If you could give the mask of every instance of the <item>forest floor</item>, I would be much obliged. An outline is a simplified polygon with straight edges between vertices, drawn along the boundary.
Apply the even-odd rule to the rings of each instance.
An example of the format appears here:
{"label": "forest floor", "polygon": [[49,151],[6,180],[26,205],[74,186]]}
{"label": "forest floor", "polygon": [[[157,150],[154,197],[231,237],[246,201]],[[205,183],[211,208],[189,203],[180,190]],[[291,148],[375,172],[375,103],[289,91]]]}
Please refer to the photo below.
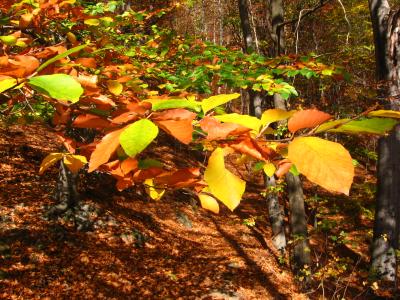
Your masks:
{"label": "forest floor", "polygon": [[359,167],[350,197],[327,194],[305,182],[305,189],[310,226],[313,263],[310,267],[315,276],[308,292],[300,292],[301,278],[294,278],[290,270],[289,253],[282,257],[273,247],[265,202],[259,194],[263,187],[255,185],[253,193],[248,193],[234,214],[224,208],[218,216],[203,210],[191,196],[179,191],[170,193],[160,201],[149,200],[138,192],[113,193],[113,187],[103,184],[100,192],[83,194],[80,206],[93,220],[93,227],[86,231],[79,231],[66,219],[49,220],[45,217],[48,206],[54,203],[52,197],[55,187],[58,169],[53,167],[41,177],[37,173],[42,159],[49,153],[59,151],[60,143],[56,136],[39,125],[19,126],[0,129],[0,299],[320,299],[324,296],[328,299],[374,299],[367,294],[371,289],[367,279],[368,247],[372,233],[374,177]]}

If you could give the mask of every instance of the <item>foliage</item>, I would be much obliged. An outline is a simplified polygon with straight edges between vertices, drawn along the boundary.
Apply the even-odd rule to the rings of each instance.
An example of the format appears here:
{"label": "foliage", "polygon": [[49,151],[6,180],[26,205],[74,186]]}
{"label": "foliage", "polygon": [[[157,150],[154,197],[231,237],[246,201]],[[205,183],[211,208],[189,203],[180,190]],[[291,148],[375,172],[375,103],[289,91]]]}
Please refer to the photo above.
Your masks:
{"label": "foliage", "polygon": [[[89,172],[98,171],[108,172],[117,179],[117,189],[123,190],[136,184],[144,184],[151,199],[160,200],[166,188],[192,188],[198,195],[203,207],[217,213],[219,209],[218,200],[232,210],[238,207],[247,183],[225,165],[225,156],[240,154],[262,164],[262,168],[268,176],[282,176],[290,170],[303,174],[312,181],[331,191],[348,194],[354,175],[354,167],[349,153],[341,145],[315,136],[327,132],[384,134],[397,124],[399,115],[390,111],[371,111],[348,119],[332,120],[332,116],[316,109],[285,112],[275,109],[265,111],[260,119],[252,116],[225,112],[218,107],[239,98],[239,93],[226,93],[210,96],[217,87],[246,88],[265,92],[270,95],[279,94],[285,99],[298,95],[295,88],[285,81],[295,76],[340,78],[344,71],[339,67],[325,65],[313,56],[303,57],[292,55],[271,59],[256,54],[246,55],[240,51],[177,35],[169,29],[157,26],[157,20],[174,9],[174,5],[161,10],[137,12],[130,10],[119,13],[120,1],[84,5],[79,1],[23,1],[14,5],[9,14],[10,29],[2,37],[3,54],[0,58],[0,90],[5,99],[3,112],[9,117],[21,103],[49,103],[56,110],[51,124],[57,129],[69,153],[53,153],[42,162],[41,173],[61,159],[74,173],[88,161]],[[151,160],[151,147],[158,139],[160,129],[167,134],[194,149],[200,149],[210,154],[206,168],[191,167],[169,170]],[[96,139],[79,139],[68,134],[71,129],[88,128],[94,130]],[[49,34],[46,22],[51,24],[53,34]],[[278,122],[285,130],[276,131]],[[69,16],[69,22],[59,22]]]}

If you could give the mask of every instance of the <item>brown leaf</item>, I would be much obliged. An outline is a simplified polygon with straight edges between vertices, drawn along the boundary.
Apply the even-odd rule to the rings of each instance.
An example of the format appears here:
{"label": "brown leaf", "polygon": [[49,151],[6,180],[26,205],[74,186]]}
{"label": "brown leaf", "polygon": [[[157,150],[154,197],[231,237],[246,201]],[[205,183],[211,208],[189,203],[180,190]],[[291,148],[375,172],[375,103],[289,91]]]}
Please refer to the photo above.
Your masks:
{"label": "brown leaf", "polygon": [[288,127],[289,131],[293,133],[301,129],[308,128],[313,128],[323,123],[332,118],[332,116],[324,112],[320,111],[316,109],[307,109],[309,110],[304,110],[296,112],[289,120],[288,123]]}
{"label": "brown leaf", "polygon": [[188,110],[184,109],[169,109],[171,110],[166,110],[162,112],[160,112],[154,113],[152,119],[157,121],[174,120],[189,120],[193,121],[196,116],[196,114]]}
{"label": "brown leaf", "polygon": [[163,173],[164,172],[163,169],[155,167],[151,167],[151,168],[136,171],[133,176],[133,180],[136,182],[141,182],[147,179],[153,178]]}
{"label": "brown leaf", "polygon": [[288,173],[292,165],[292,163],[287,159],[282,159],[278,164],[277,169],[275,173],[277,177],[281,177]]}
{"label": "brown leaf", "polygon": [[73,126],[79,128],[105,128],[110,126],[110,122],[98,116],[90,114],[85,114],[83,115],[79,115],[74,121],[72,125]]}
{"label": "brown leaf", "polygon": [[117,130],[109,133],[104,136],[101,141],[97,144],[95,149],[91,155],[89,163],[89,173],[95,170],[100,166],[105,163],[110,159],[112,155],[117,149],[120,144],[119,139],[120,134],[126,129],[124,128]]}
{"label": "brown leaf", "polygon": [[76,64],[79,64],[85,67],[90,68],[96,69],[97,67],[97,63],[95,59],[93,58],[77,58],[75,61]]}
{"label": "brown leaf", "polygon": [[230,147],[239,152],[253,157],[259,160],[264,160],[264,158],[258,149],[253,142],[251,138],[248,137],[240,140],[236,140],[230,143],[229,144]]}
{"label": "brown leaf", "polygon": [[187,168],[185,169],[181,169],[174,172],[168,173],[155,178],[154,182],[157,186],[162,185],[179,188],[187,187],[195,185],[197,183],[200,176],[200,172],[199,168]]}
{"label": "brown leaf", "polygon": [[113,119],[112,122],[114,124],[123,124],[131,121],[139,119],[138,118],[138,114],[135,112],[125,112],[118,116]]}

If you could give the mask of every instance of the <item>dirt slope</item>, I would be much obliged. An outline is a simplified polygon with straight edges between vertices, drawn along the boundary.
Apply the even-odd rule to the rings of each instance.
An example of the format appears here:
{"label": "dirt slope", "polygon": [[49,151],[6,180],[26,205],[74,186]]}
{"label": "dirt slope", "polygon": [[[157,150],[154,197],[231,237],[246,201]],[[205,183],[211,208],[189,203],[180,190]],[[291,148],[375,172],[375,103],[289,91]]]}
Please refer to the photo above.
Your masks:
{"label": "dirt slope", "polygon": [[79,233],[68,221],[59,220],[47,221],[44,217],[45,207],[52,203],[51,193],[54,189],[57,172],[55,167],[43,176],[37,174],[38,166],[46,154],[59,148],[58,140],[40,126],[16,126],[0,132],[0,298],[7,299],[308,299],[303,295],[298,293],[291,274],[285,267],[279,266],[278,258],[269,241],[270,233],[265,225],[262,230],[244,225],[243,218],[253,215],[261,216],[267,214],[262,200],[247,200],[235,214],[224,209],[218,217],[198,207],[196,202],[190,196],[180,192],[171,193],[160,202],[150,201],[135,193],[116,194],[106,193],[102,196],[84,196],[82,204],[95,223],[93,230]]}

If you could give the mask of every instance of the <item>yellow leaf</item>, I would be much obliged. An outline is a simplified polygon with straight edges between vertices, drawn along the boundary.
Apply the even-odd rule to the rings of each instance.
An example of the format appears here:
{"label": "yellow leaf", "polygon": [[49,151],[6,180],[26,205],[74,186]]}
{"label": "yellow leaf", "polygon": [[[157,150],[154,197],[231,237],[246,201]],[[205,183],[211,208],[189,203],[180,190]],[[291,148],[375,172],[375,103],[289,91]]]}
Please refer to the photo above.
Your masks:
{"label": "yellow leaf", "polygon": [[288,151],[288,156],[291,162],[295,164],[299,172],[306,176],[309,180],[330,191],[339,192],[348,195],[354,176],[354,168],[350,154],[342,145],[315,137],[300,137],[295,139],[289,144]]}
{"label": "yellow leaf", "polygon": [[13,78],[7,78],[0,81],[0,93],[1,93],[17,85],[17,80]]}
{"label": "yellow leaf", "polygon": [[115,80],[110,80],[108,81],[107,82],[107,86],[109,91],[113,94],[117,96],[121,94],[123,90],[123,85],[119,82]]}
{"label": "yellow leaf", "polygon": [[207,187],[203,189],[201,193],[198,194],[198,196],[200,200],[202,208],[209,210],[216,214],[220,213],[219,212],[219,205],[216,199],[210,195],[205,193],[210,193],[209,187],[208,189]]}
{"label": "yellow leaf", "polygon": [[64,154],[62,153],[52,153],[50,154],[44,158],[40,166],[39,173],[41,175],[50,167],[54,165],[56,163],[63,158]]}
{"label": "yellow leaf", "polygon": [[86,157],[79,155],[65,155],[64,158],[64,162],[65,164],[72,173],[78,173],[79,170],[86,164],[87,164],[87,160]]}
{"label": "yellow leaf", "polygon": [[144,181],[146,194],[147,193],[150,197],[150,198],[157,201],[161,199],[165,192],[165,189],[156,188],[154,185],[153,179],[151,178],[152,179],[147,179]]}
{"label": "yellow leaf", "polygon": [[202,100],[201,104],[204,114],[205,114],[212,109],[216,107],[226,103],[239,97],[240,97],[240,94],[236,93],[232,94],[224,94],[213,96],[209,98]]}
{"label": "yellow leaf", "polygon": [[213,117],[215,118],[222,122],[233,123],[241,125],[254,130],[258,132],[260,128],[261,124],[261,121],[257,118],[253,116],[237,114],[238,113],[234,113],[230,114],[226,114]]}
{"label": "yellow leaf", "polygon": [[400,111],[386,110],[376,110],[378,111],[373,111],[368,114],[369,117],[381,117],[396,118],[400,118]]}
{"label": "yellow leaf", "polygon": [[86,19],[84,22],[84,24],[91,26],[98,26],[100,25],[100,21],[97,19]]}
{"label": "yellow leaf", "polygon": [[224,159],[225,154],[223,148],[217,148],[211,155],[209,159],[207,167],[204,174],[204,178],[207,183],[212,194],[223,203],[232,211],[239,205],[240,201],[245,190],[245,182],[225,168]]}
{"label": "yellow leaf", "polygon": [[274,164],[272,163],[266,163],[263,167],[263,169],[265,173],[268,177],[272,177],[274,174],[276,170],[276,168]]}
{"label": "yellow leaf", "polygon": [[284,110],[280,109],[271,109],[267,110],[262,114],[261,121],[262,126],[269,126],[271,123],[288,119],[289,118],[296,112],[295,110],[289,111]]}

